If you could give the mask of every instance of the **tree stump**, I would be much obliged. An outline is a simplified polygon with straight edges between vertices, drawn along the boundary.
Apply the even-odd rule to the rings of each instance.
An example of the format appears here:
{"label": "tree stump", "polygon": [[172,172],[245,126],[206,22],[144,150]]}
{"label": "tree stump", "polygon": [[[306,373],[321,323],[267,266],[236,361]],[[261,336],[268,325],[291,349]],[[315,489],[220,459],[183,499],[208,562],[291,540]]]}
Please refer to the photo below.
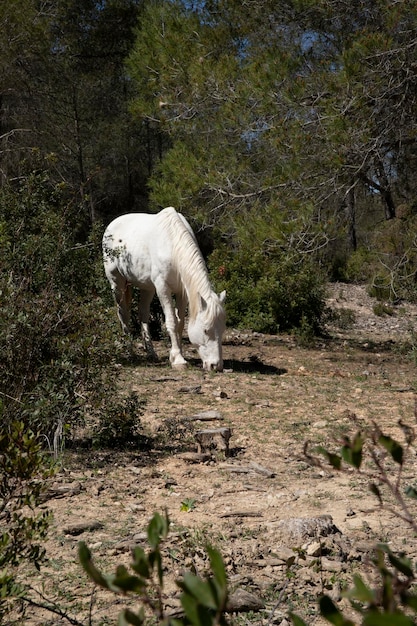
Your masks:
{"label": "tree stump", "polygon": [[195,433],[195,438],[197,443],[199,455],[213,450],[224,451],[225,456],[229,456],[229,441],[232,435],[231,429],[226,427],[221,428],[200,430]]}

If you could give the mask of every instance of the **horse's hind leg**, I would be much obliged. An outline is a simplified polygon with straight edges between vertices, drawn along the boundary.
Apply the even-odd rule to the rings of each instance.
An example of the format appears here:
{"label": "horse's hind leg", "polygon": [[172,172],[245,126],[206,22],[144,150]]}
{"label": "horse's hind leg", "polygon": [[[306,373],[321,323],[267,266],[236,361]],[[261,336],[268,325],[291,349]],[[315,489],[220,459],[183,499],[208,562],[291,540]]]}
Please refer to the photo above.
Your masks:
{"label": "horse's hind leg", "polygon": [[140,295],[139,308],[139,317],[141,326],[142,338],[144,347],[149,357],[153,360],[158,360],[158,358],[153,347],[153,346],[149,329],[150,305],[154,295],[154,291],[148,291],[142,290]]}
{"label": "horse's hind leg", "polygon": [[132,297],[132,287],[126,280],[119,276],[118,278],[112,277],[111,279],[112,289],[117,308],[117,313],[122,329],[125,334],[130,335],[130,317]]}

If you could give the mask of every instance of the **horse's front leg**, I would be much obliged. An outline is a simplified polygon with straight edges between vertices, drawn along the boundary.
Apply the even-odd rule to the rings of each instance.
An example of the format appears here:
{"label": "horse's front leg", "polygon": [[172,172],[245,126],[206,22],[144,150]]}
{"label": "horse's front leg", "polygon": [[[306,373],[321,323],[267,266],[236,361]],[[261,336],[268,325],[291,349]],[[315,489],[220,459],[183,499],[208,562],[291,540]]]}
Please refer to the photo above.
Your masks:
{"label": "horse's front leg", "polygon": [[183,294],[176,294],[176,302],[177,310],[176,308],[177,320],[177,328],[178,338],[180,346],[181,346],[184,328],[185,322],[185,316],[187,303],[186,299]]}
{"label": "horse's front leg", "polygon": [[183,326],[174,308],[172,297],[170,292],[168,292],[165,290],[156,290],[161,303],[164,313],[166,329],[170,337],[171,344],[170,355],[170,362],[172,367],[178,369],[182,369],[186,367],[187,363],[182,354],[181,345],[181,337],[178,330]]}

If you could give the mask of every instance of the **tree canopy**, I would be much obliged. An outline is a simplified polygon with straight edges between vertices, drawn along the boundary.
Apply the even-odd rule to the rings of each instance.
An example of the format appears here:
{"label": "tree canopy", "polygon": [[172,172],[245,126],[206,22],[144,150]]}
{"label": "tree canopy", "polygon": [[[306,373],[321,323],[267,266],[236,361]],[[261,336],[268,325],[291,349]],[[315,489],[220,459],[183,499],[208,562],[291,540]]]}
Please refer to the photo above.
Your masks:
{"label": "tree canopy", "polygon": [[[130,210],[152,210],[172,204],[188,216],[204,244],[205,252],[224,246],[224,258],[215,257],[217,266],[226,264],[231,253],[246,255],[246,245],[259,253],[266,268],[290,257],[297,267],[309,263],[336,276],[372,279],[382,271],[382,281],[394,284],[393,276],[400,269],[411,285],[415,252],[414,242],[386,224],[398,217],[413,222],[415,212],[417,7],[415,2],[320,0],[243,0],[122,0],[37,2],[20,0],[0,8],[2,77],[0,82],[2,175],[3,185],[33,170],[45,169],[73,200],[74,214],[85,239],[94,223]],[[238,281],[230,275],[229,292]],[[390,236],[396,243],[387,249]]]}

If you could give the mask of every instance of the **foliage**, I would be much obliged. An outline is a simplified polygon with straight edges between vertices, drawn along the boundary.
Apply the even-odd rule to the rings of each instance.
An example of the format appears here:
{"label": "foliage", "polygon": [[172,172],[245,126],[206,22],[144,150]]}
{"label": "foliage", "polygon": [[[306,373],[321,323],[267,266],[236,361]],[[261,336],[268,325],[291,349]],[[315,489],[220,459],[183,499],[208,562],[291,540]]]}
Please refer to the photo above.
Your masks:
{"label": "foliage", "polygon": [[163,576],[164,571],[161,552],[161,544],[168,534],[170,522],[168,516],[155,513],[148,526],[147,535],[150,548],[148,552],[138,546],[133,550],[132,575],[124,565],[117,566],[115,574],[104,574],[94,565],[90,551],[84,542],[79,543],[79,558],[84,569],[94,583],[110,591],[123,594],[134,593],[142,603],[141,609],[136,613],[128,609],[123,610],[119,617],[119,625],[131,624],[137,626],[145,622],[145,608],[149,609],[158,622],[173,626],[189,625],[198,626],[224,626],[226,622],[224,615],[227,598],[227,582],[225,568],[219,552],[211,546],[206,546],[213,575],[205,580],[191,573],[186,573],[182,580],[177,581],[178,587],[182,590],[181,603],[184,613],[184,617],[172,618],[164,615],[162,594],[164,581]]}
{"label": "foliage", "polygon": [[52,472],[42,452],[39,438],[21,422],[16,421],[8,425],[3,425],[0,435],[0,518],[1,522],[0,545],[0,621],[8,613],[13,599],[23,594],[25,588],[16,580],[21,565],[33,564],[38,570],[45,557],[45,550],[42,544],[47,532],[50,517],[47,511],[40,512],[35,510],[42,501],[42,495],[45,488],[43,482]]}
{"label": "foliage", "polygon": [[141,431],[140,416],[143,412],[143,408],[144,402],[140,400],[136,393],[131,393],[128,397],[123,399],[114,401],[106,406],[106,411],[100,409],[98,417],[98,424],[94,431],[92,442],[94,447],[100,449],[104,448],[121,449],[134,447],[135,449],[144,447],[149,445],[149,439]]}
{"label": "foliage", "polygon": [[[416,3],[356,2],[354,11],[344,2],[302,0],[294,3],[242,3],[237,1],[190,3],[180,1],[151,3],[145,7],[127,67],[136,89],[131,106],[132,113],[168,139],[149,180],[152,207],[173,204],[204,227],[214,226],[226,234],[228,247],[237,251],[242,244],[238,221],[248,226],[254,218],[279,219],[288,224],[301,218],[325,232],[327,264],[340,279],[371,280],[379,273],[390,275],[390,297],[405,297],[405,293],[413,294],[413,254],[387,260],[383,244],[370,241],[383,221],[394,223],[403,202],[413,206],[416,192],[415,176],[416,88],[415,51]],[[281,237],[273,233],[269,239],[276,245],[290,246],[292,233],[284,229]],[[261,311],[257,326],[270,325],[273,312]],[[255,256],[264,240],[252,231]],[[361,252],[350,262],[350,254],[360,247]],[[257,316],[255,299],[251,315]],[[289,269],[297,275],[298,264]],[[307,249],[299,242],[303,255]]]}
{"label": "foliage", "polygon": [[[337,453],[320,446],[316,449],[316,453],[324,457],[334,470],[343,471],[345,467],[351,467],[359,474],[369,480],[369,487],[380,507],[391,512],[416,532],[417,524],[407,499],[417,499],[417,492],[413,484],[404,485],[403,475],[406,462],[413,453],[413,445],[416,436],[413,428],[399,420],[399,426],[403,433],[405,442],[401,443],[381,431],[377,424],[367,429],[362,426],[356,416],[352,413],[351,418],[360,429],[351,437],[344,436],[342,445]],[[387,544],[379,544],[375,547],[372,562],[378,578],[377,584],[373,586],[359,575],[354,576],[352,588],[342,594],[349,602],[352,608],[360,617],[362,626],[412,626],[417,616],[417,595],[415,591],[415,567],[404,551],[396,555]],[[328,622],[337,626],[352,626],[356,623],[347,618],[344,614],[328,596],[324,595],[320,600],[320,610],[322,615]],[[322,466],[321,458],[311,455],[307,441],[305,448],[306,459],[315,466]],[[292,619],[294,626],[305,626],[305,622],[293,614]]]}
{"label": "foliage", "polygon": [[[82,216],[93,223],[98,215],[112,214],[132,206],[134,196],[145,195],[144,178],[148,165],[146,128],[129,118],[127,104],[130,85],[122,64],[133,43],[133,29],[140,15],[141,0],[104,0],[98,3],[93,0],[57,0],[46,7],[30,0],[19,0],[0,7],[0,25],[3,32],[14,32],[0,47],[2,110],[2,177],[14,179],[25,173],[27,165],[35,169],[38,155],[46,159],[45,166],[55,183],[65,183],[76,198]],[[22,154],[27,162],[22,164]]]}
{"label": "foliage", "polygon": [[109,365],[114,361],[116,351],[112,340],[113,316],[108,314],[100,292],[110,299],[110,295],[105,287],[96,232],[85,242],[73,223],[72,202],[61,187],[52,184],[45,174],[34,174],[21,181],[18,189],[11,186],[1,188],[0,219],[0,290],[2,301],[0,313],[0,397],[2,401],[2,420],[5,425],[18,418],[43,436],[48,445],[56,452],[60,450],[64,436],[69,437],[74,426],[83,420],[88,405],[103,406],[103,396],[112,395],[113,384],[102,364]]}
{"label": "foliage", "polygon": [[[252,226],[246,225],[246,234],[242,225],[239,232],[239,243],[231,249],[227,244],[217,248],[210,258],[210,265],[215,285],[218,290],[226,289],[228,323],[233,326],[248,328],[261,332],[275,333],[297,329],[307,335],[319,332],[324,308],[324,277],[318,270],[310,254],[303,254],[301,246],[292,247],[284,234],[280,235],[268,223]],[[270,237],[266,238],[264,228],[270,231]],[[297,234],[291,233],[294,238]]]}

